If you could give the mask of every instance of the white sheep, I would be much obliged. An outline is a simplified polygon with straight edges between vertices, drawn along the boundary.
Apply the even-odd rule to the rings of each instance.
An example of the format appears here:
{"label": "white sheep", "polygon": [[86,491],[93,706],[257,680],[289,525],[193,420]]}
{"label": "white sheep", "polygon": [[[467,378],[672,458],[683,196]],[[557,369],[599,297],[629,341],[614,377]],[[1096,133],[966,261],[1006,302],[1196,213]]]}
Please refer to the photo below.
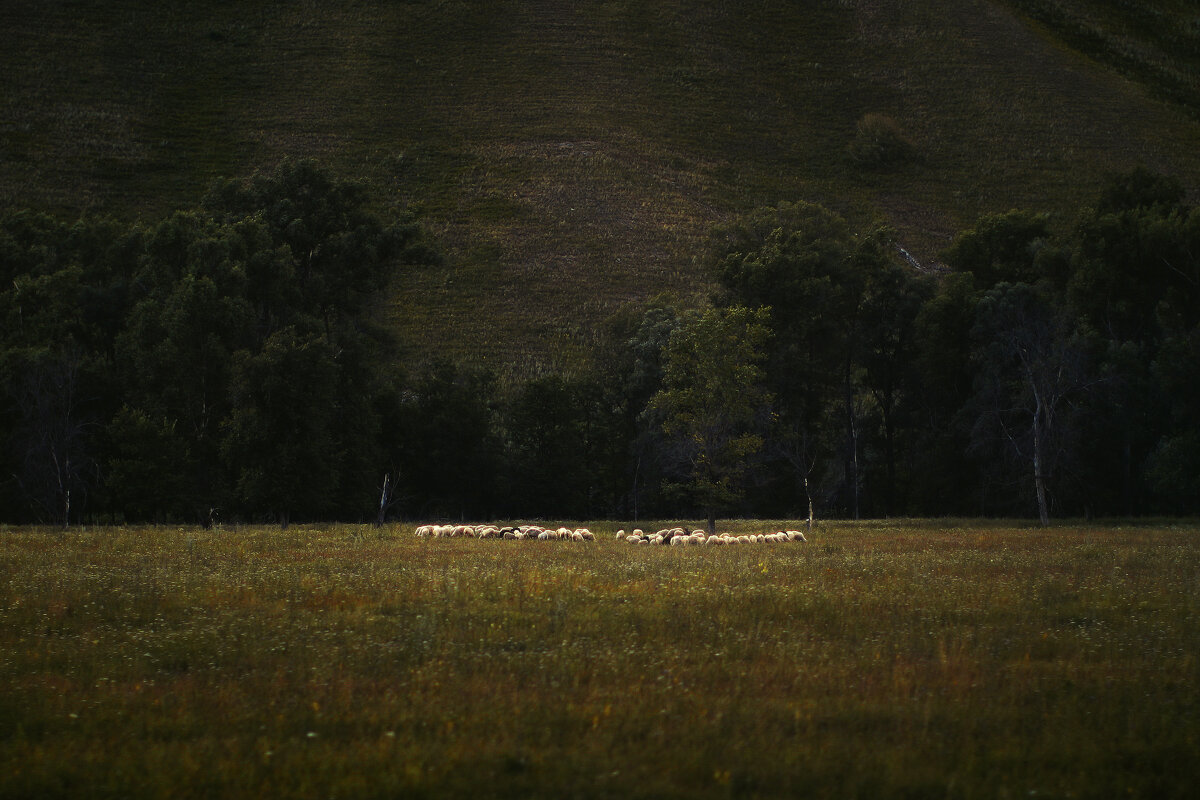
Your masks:
{"label": "white sheep", "polygon": [[803,532],[794,530],[786,532],[789,541],[802,543],[807,542],[807,538]]}
{"label": "white sheep", "polygon": [[619,541],[626,539],[626,533],[624,529],[619,529],[615,535],[615,539]]}

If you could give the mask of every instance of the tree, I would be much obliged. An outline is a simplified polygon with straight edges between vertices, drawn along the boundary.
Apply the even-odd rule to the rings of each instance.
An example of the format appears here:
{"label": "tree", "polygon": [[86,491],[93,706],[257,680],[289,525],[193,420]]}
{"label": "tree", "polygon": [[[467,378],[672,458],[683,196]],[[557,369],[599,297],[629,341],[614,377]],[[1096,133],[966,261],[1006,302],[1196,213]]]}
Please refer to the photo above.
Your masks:
{"label": "tree", "polygon": [[1045,277],[1061,278],[1062,266],[1057,258],[1057,250],[1047,247],[1050,239],[1048,215],[1014,210],[1000,214],[990,214],[980,217],[973,228],[959,234],[943,255],[943,259],[957,271],[973,273],[978,287],[986,289],[1000,282],[1020,282],[1033,283]]}
{"label": "tree", "polygon": [[509,487],[508,498],[522,512],[580,518],[589,515],[595,487],[595,455],[605,427],[594,401],[598,394],[595,387],[581,381],[567,380],[557,374],[530,380],[517,393],[505,410],[503,424],[507,440],[506,468],[504,472],[504,484]]}
{"label": "tree", "polygon": [[285,527],[294,515],[313,517],[328,513],[337,483],[337,440],[333,422],[338,369],[332,349],[322,337],[288,327],[272,335],[258,354],[240,351],[234,355],[230,385],[232,412],[223,426],[222,450],[236,479],[236,495],[246,509],[270,511]]}
{"label": "tree", "polygon": [[81,397],[83,357],[77,348],[67,347],[58,352],[38,351],[28,355],[18,373],[21,377],[16,387],[16,405],[19,416],[13,443],[21,461],[17,478],[26,498],[32,502],[42,518],[66,527],[78,510],[84,507],[88,491],[97,484],[98,473],[88,429],[94,427],[83,410],[85,399]]}
{"label": "tree", "polygon": [[296,309],[320,320],[331,337],[343,318],[358,316],[388,283],[396,264],[435,263],[439,257],[425,242],[422,231],[411,214],[397,211],[390,225],[368,211],[366,191],[360,184],[335,178],[312,160],[284,160],[270,173],[258,173],[246,180],[219,180],[204,198],[204,206],[219,222],[230,224],[252,219],[262,223],[274,247],[282,249],[285,274],[296,297]]}
{"label": "tree", "polygon": [[690,498],[706,514],[710,533],[715,531],[716,512],[734,505],[743,495],[745,479],[753,458],[760,452],[768,419],[770,397],[764,382],[765,347],[770,337],[770,318],[768,310],[734,306],[727,309],[709,309],[693,316],[672,333],[665,352],[663,386],[650,400],[646,412],[657,420],[667,438],[674,476],[669,486],[671,492]]}
{"label": "tree", "polygon": [[972,502],[976,494],[978,465],[972,458],[970,435],[974,421],[965,417],[973,394],[975,367],[972,357],[971,333],[975,320],[978,297],[971,273],[956,273],[942,277],[934,295],[923,304],[914,322],[914,387],[911,393],[914,409],[914,440],[912,449],[913,499],[917,510],[924,514],[978,513],[979,509]]}
{"label": "tree", "polygon": [[669,298],[659,296],[645,308],[627,307],[607,321],[593,356],[595,377],[602,406],[600,416],[605,426],[599,456],[615,514],[639,519],[643,513],[654,514],[661,503],[657,494],[661,487],[663,474],[659,456],[663,450],[662,431],[654,424],[643,424],[643,415],[650,398],[662,387],[664,354],[672,332],[681,324],[680,313]]}
{"label": "tree", "polygon": [[977,321],[972,332],[978,364],[975,401],[980,413],[975,431],[977,442],[1000,435],[1031,473],[1041,524],[1049,525],[1049,486],[1056,467],[1065,463],[1074,452],[1072,412],[1081,393],[1092,384],[1087,343],[1076,331],[1068,313],[1043,292],[1026,284],[1000,284],[985,294],[979,303]]}
{"label": "tree", "polygon": [[489,514],[495,497],[499,448],[494,427],[495,379],[490,373],[460,369],[450,362],[438,362],[429,367],[406,387],[399,400],[389,438],[394,461],[401,475],[403,488],[420,514],[463,517]]}
{"label": "tree", "polygon": [[[916,319],[929,293],[927,285],[913,276],[911,272],[877,251],[872,258],[862,260],[864,287],[860,310],[858,358],[863,367],[862,382],[875,404],[881,421],[884,456],[884,476],[883,510],[888,517],[897,511],[897,440],[898,418],[907,404],[911,405],[914,364],[917,351],[915,337]],[[886,238],[885,232],[878,240],[881,245]]]}
{"label": "tree", "polygon": [[1181,485],[1174,477],[1186,474],[1187,439],[1195,439],[1188,413],[1180,413],[1194,394],[1194,384],[1177,378],[1187,372],[1190,347],[1186,344],[1200,323],[1200,209],[1186,207],[1182,187],[1173,179],[1140,169],[1111,178],[1094,207],[1085,213],[1075,233],[1073,269],[1067,292],[1072,306],[1084,324],[1108,341],[1101,368],[1106,377],[1102,402],[1097,402],[1090,415],[1089,456],[1093,476],[1090,482],[1110,510],[1138,514],[1169,498],[1169,509],[1187,508],[1178,502],[1189,493],[1166,488]]}

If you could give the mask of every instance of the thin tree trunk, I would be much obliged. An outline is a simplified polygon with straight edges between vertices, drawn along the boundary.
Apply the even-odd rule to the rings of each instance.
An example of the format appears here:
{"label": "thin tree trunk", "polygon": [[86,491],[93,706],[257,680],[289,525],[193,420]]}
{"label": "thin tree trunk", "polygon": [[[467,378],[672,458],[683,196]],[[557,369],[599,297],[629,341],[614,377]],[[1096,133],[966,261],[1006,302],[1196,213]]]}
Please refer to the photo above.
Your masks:
{"label": "thin tree trunk", "polygon": [[1042,453],[1043,443],[1043,435],[1040,410],[1034,417],[1033,434],[1033,466],[1035,485],[1040,520],[1042,527],[1049,526],[1049,518],[1046,495]]}
{"label": "thin tree trunk", "polygon": [[895,468],[894,435],[890,403],[881,405],[884,428],[884,436],[886,471],[885,504],[885,516],[889,518],[894,514],[895,492]]}
{"label": "thin tree trunk", "polygon": [[811,534],[814,524],[814,506],[809,486],[808,476],[805,474],[803,479],[805,492],[808,506],[808,517],[807,524],[808,530]]}
{"label": "thin tree trunk", "polygon": [[377,516],[375,523],[375,527],[380,527],[384,524],[385,518],[390,502],[391,486],[390,477],[390,473],[385,473]]}

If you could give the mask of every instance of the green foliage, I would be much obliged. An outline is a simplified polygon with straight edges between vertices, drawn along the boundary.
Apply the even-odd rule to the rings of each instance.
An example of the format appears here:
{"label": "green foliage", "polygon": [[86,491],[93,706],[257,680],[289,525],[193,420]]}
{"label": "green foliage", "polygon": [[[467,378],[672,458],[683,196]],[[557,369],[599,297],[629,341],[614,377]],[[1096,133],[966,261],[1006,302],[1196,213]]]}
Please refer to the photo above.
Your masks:
{"label": "green foliage", "polygon": [[394,438],[396,461],[410,504],[408,511],[425,518],[444,517],[461,519],[470,512],[485,514],[495,499],[499,449],[492,406],[496,403],[495,379],[486,373],[458,369],[448,362],[433,366],[412,381],[396,410]]}
{"label": "green foliage", "polygon": [[325,513],[332,505],[337,484],[338,442],[333,419],[337,382],[336,356],[329,342],[316,335],[300,333],[289,327],[271,334],[258,354],[240,350],[233,358],[228,389],[231,400],[231,413],[223,425],[223,454],[235,475],[235,492],[244,507],[271,511],[286,523],[291,514],[309,518]]}
{"label": "green foliage", "polygon": [[135,225],[88,218],[67,224],[29,210],[0,216],[0,363],[1,517],[61,522],[92,518],[175,520],[356,518],[377,506],[380,476],[388,474],[399,513],[429,517],[659,515],[736,509],[746,514],[858,516],[916,513],[1142,513],[1193,509],[1190,453],[1200,427],[1195,370],[1200,311],[1200,211],[1189,206],[1176,181],[1141,170],[1115,176],[1073,228],[1059,233],[1045,214],[1022,211],[983,216],[946,251],[953,273],[928,272],[880,222],[863,227],[815,203],[781,203],[734,218],[716,230],[703,261],[716,290],[702,311],[693,296],[629,303],[597,329],[562,334],[587,361],[560,373],[531,368],[522,382],[451,361],[423,367],[421,355],[399,349],[380,301],[398,273],[414,281],[437,263],[410,214],[384,219],[369,211],[367,193],[305,161],[288,162],[273,171],[215,185],[201,206]]}
{"label": "green foliage", "polygon": [[1047,215],[1015,210],[1002,214],[987,215],[980,218],[972,228],[959,234],[951,246],[943,255],[946,262],[957,271],[973,273],[978,288],[989,288],[1000,282],[1017,283],[1034,283],[1045,277],[1052,277],[1046,266],[1047,242],[1050,237]]}
{"label": "green foliage", "polygon": [[742,496],[747,471],[762,448],[770,396],[765,387],[765,374],[761,367],[770,335],[770,311],[734,306],[727,309],[709,309],[690,318],[672,332],[664,354],[663,386],[647,404],[647,413],[660,424],[672,452],[673,471],[676,476],[670,491],[684,495],[706,512],[711,532],[717,512],[735,504]]}
{"label": "green foliage", "polygon": [[[42,518],[67,519],[70,495],[79,509],[90,490],[97,490],[95,507],[130,518],[211,520],[215,508],[234,514],[270,514],[279,519],[361,513],[386,465],[379,439],[393,356],[393,341],[371,314],[397,265],[430,258],[409,216],[387,225],[364,209],[365,194],[308,162],[286,162],[273,173],[218,184],[203,208],[180,211],[149,225],[122,226],[103,220],[64,225],[28,212],[6,215],[0,228],[0,250],[11,287],[0,293],[0,315],[7,322],[0,357],[13,390],[4,398],[16,421],[4,429],[5,453],[20,492]],[[4,515],[19,519],[31,512],[14,505]]]}

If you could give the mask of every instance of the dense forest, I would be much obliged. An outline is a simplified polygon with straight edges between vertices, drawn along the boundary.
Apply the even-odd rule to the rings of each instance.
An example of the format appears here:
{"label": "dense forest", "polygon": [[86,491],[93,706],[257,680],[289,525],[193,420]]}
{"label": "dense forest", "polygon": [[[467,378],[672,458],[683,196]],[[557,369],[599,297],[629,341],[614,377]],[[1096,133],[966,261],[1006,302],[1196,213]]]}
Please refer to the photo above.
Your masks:
{"label": "dense forest", "polygon": [[374,519],[378,514],[427,518],[796,516],[1011,515],[1031,517],[1194,513],[1200,509],[1200,215],[1175,179],[1140,169],[1114,177],[1064,234],[1052,230],[1047,216],[1026,209],[984,216],[954,239],[937,268],[925,269],[902,249],[886,226],[858,229],[822,206],[786,203],[747,214],[694,245],[717,289],[702,309],[667,296],[623,308],[596,332],[588,369],[569,376],[546,374],[514,385],[476,368],[445,362],[411,367],[385,319],[384,297],[413,270],[439,260],[437,245],[410,212],[379,213],[363,189],[309,161],[286,161],[272,172],[215,183],[195,207],[147,224],[9,210],[0,220],[1,520],[14,522]]}

